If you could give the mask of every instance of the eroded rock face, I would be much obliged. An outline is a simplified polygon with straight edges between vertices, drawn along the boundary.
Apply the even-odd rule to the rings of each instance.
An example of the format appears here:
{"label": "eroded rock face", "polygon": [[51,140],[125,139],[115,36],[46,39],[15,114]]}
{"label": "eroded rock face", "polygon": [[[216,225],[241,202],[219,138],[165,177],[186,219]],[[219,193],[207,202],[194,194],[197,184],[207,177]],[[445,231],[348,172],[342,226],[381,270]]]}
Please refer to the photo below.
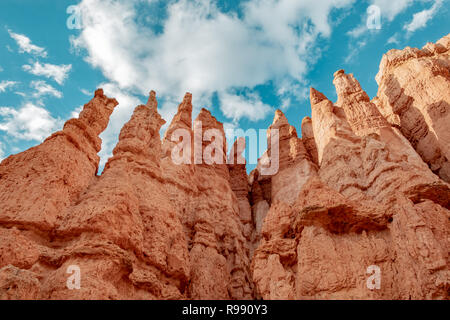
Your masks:
{"label": "eroded rock face", "polygon": [[[339,100],[335,104],[315,89],[311,89],[312,120],[304,119],[304,136],[311,159],[319,165],[318,175],[311,175],[293,204],[285,199],[272,202],[262,229],[262,239],[252,261],[252,270],[257,292],[265,299],[448,299],[450,283],[449,245],[448,238],[450,233],[449,212],[450,189],[440,170],[438,177],[419,155],[419,150],[401,121],[408,122],[408,126],[415,126],[407,119],[386,112],[386,97],[376,98],[372,103],[355,78],[341,70],[336,72],[334,82]],[[413,79],[419,77],[416,82],[426,83],[428,78],[435,77],[431,82],[439,82],[441,100],[450,98],[450,77],[428,73],[419,74],[420,70],[396,69],[388,64],[382,71],[384,81],[392,76],[389,70],[402,73],[412,93]],[[442,59],[437,64],[443,66],[448,65],[449,59],[442,43],[449,43],[443,39],[436,46],[428,45],[433,53],[408,55],[412,65],[419,64],[433,69],[437,59]],[[439,97],[433,89],[426,94],[418,89],[415,93],[420,108],[426,108],[426,101]],[[379,271],[381,281],[379,288],[367,283],[371,274]],[[444,133],[435,147],[442,151],[449,140]],[[433,119],[432,123],[450,123],[445,115]],[[391,89],[382,84],[379,91],[385,95]],[[398,92],[408,90],[401,85]],[[291,186],[290,192],[296,191],[296,186]],[[412,106],[404,107],[405,113]],[[313,158],[317,151],[317,162]],[[417,62],[418,56],[424,60]],[[392,119],[400,120],[393,124]]]}
{"label": "eroded rock face", "polygon": [[[246,197],[247,179],[244,165],[227,166],[226,144],[219,144],[212,153],[211,143],[202,138],[208,131],[217,135],[212,140],[226,142],[223,127],[207,110],[203,109],[195,120],[193,130],[191,95],[187,94],[169,128],[168,132],[172,133],[179,129],[187,130],[191,139],[191,143],[180,142],[181,140],[172,141],[172,134],[166,134],[163,144],[163,149],[170,150],[178,143],[191,151],[190,163],[186,164],[176,165],[166,151],[162,160],[162,168],[170,200],[183,226],[190,259],[190,277],[186,297],[192,299],[253,299],[253,289],[250,272],[250,255],[252,230],[250,206]],[[205,163],[212,154],[221,160],[220,164],[209,165]],[[203,163],[195,165],[195,161]]]}
{"label": "eroded rock face", "polygon": [[450,89],[450,36],[446,36],[435,44],[430,42],[420,50],[415,48],[407,48],[403,50],[390,50],[382,59],[379,72],[376,79],[379,85],[378,98],[374,101],[388,121],[393,125],[398,127],[417,152],[430,167],[432,171],[439,175],[444,180],[450,183],[450,131],[448,127],[450,120],[450,97],[448,93]]}
{"label": "eroded rock face", "polygon": [[28,229],[34,229],[38,231],[47,232],[53,228],[59,213],[77,199],[95,176],[99,165],[99,158],[97,154],[101,147],[101,140],[98,135],[105,130],[114,107],[118,104],[116,100],[105,97],[102,90],[97,90],[94,99],[85,106],[78,119],[71,119],[64,126],[63,130],[54,134],[43,143],[22,153],[9,157],[2,162],[0,168],[0,198],[1,204],[0,223],[15,226],[23,225]]}
{"label": "eroded rock face", "polygon": [[[252,269],[256,288],[264,299],[419,299],[448,298],[448,236],[450,229],[448,218],[448,200],[450,196],[448,185],[432,173],[426,165],[420,165],[418,161],[408,161],[412,149],[389,128],[358,119],[369,133],[353,130],[348,120],[353,115],[344,98],[340,99],[342,107],[336,106],[322,94],[312,88],[311,93],[314,133],[317,138],[320,169],[317,176],[311,175],[294,204],[283,201],[272,203],[262,230],[262,241],[252,262]],[[367,270],[373,266],[381,271],[383,284],[379,290],[371,290],[367,285]],[[428,188],[434,196],[411,195]],[[359,110],[364,110],[365,98],[362,104],[351,106]],[[439,220],[441,225],[433,227],[430,218]],[[436,212],[441,212],[431,217],[424,212]]]}
{"label": "eroded rock face", "polygon": [[158,113],[155,92],[151,92],[147,104],[138,106],[129,122],[122,128],[118,143],[102,174],[97,177],[101,141],[98,136],[106,127],[117,101],[107,98],[99,89],[77,119],[69,120],[63,128],[40,145],[3,161],[0,166],[0,299],[403,299],[450,299],[450,187],[448,181],[449,118],[446,106],[450,101],[449,36],[434,44],[429,44],[421,50],[408,48],[402,51],[391,51],[383,59],[377,79],[380,85],[379,96],[371,101],[357,80],[343,70],[336,72],[334,79],[338,99],[335,104],[317,90],[311,89],[312,116],[302,120],[302,139],[281,111],[277,111],[268,132],[268,149],[253,172],[248,176],[244,157],[245,139],[237,139],[228,156],[223,125],[204,108],[193,122],[192,94],[187,93],[163,138],[159,134],[164,121]]}
{"label": "eroded rock face", "polygon": [[[119,299],[183,299],[188,283],[189,273],[188,252],[181,222],[169,201],[162,178],[160,165],[161,143],[159,131],[165,121],[158,115],[155,95],[152,91],[148,104],[137,107],[130,121],[125,125],[120,134],[118,143],[101,176],[79,198],[76,204],[66,210],[55,232],[57,238],[65,239],[72,238],[66,247],[61,267],[54,271],[53,279],[47,282],[50,298],[61,299],[88,297],[98,299],[114,298]],[[83,283],[80,290],[68,293],[65,285],[53,287],[59,277],[66,278],[65,272],[68,265],[77,265],[83,273]],[[93,257],[88,257],[92,250],[102,251]],[[59,258],[53,254],[52,259]]]}

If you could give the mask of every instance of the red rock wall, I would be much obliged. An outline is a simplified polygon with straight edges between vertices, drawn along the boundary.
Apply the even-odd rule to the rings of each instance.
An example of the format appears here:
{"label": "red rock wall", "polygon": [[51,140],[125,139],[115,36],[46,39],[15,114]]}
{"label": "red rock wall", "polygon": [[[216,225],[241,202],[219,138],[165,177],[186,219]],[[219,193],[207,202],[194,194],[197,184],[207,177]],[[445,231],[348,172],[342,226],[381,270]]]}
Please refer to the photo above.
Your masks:
{"label": "red rock wall", "polygon": [[[450,122],[445,112],[424,116],[425,111],[437,105],[445,111],[445,102],[450,96],[450,78],[448,71],[450,47],[448,37],[422,51],[407,49],[403,52],[390,52],[383,58],[380,85],[381,96],[372,103],[355,78],[341,70],[336,73],[334,82],[339,100],[334,104],[318,91],[311,89],[312,120],[303,120],[304,140],[312,162],[318,164],[317,174],[312,171],[295,202],[284,199],[272,202],[262,229],[261,243],[252,260],[252,272],[257,292],[265,299],[448,299],[450,284],[449,242],[450,228],[450,189],[446,181],[445,147],[450,141],[444,123],[448,126]],[[412,114],[419,114],[429,120],[421,122],[424,131],[435,137],[433,144],[418,141],[426,136],[410,134],[417,123],[412,123]],[[366,285],[372,265],[380,269],[381,285],[379,289]],[[404,82],[395,89],[389,81],[397,72]],[[427,157],[425,145],[441,156],[439,162],[427,161],[438,157]],[[297,194],[298,185],[291,185],[285,192]],[[406,101],[398,96],[401,92],[411,96]]]}
{"label": "red rock wall", "polygon": [[[38,146],[4,160],[0,166],[0,299],[399,299],[449,299],[450,281],[450,194],[448,161],[450,146],[448,106],[450,102],[450,43],[448,35],[436,44],[429,44],[421,50],[408,48],[402,51],[391,51],[384,56],[378,77],[379,95],[371,101],[356,79],[342,70],[336,72],[334,80],[338,98],[335,104],[315,89],[311,89],[312,117],[302,120],[302,139],[280,110],[268,132],[268,149],[253,172],[247,177],[245,162],[227,164],[226,145],[214,151],[215,158],[223,160],[221,164],[193,163],[211,150],[212,143],[202,139],[202,134],[213,128],[217,134],[214,141],[225,140],[223,126],[204,108],[192,122],[192,95],[186,95],[163,138],[158,134],[164,122],[158,113],[155,92],[151,93],[147,104],[139,106],[121,132],[118,143],[102,174],[97,176],[101,143],[99,135],[106,127],[117,101],[105,97],[99,89],[77,119],[68,120],[63,129]],[[181,128],[191,138],[183,147],[193,152],[180,164],[174,163],[172,152],[180,143],[172,136]],[[67,286],[73,267],[80,268],[80,288],[71,289]],[[237,140],[228,158],[240,158],[246,141]],[[278,170],[269,176],[265,170],[276,151],[279,155]],[[367,285],[374,268],[380,271],[380,288]],[[279,148],[270,144],[279,136]]]}

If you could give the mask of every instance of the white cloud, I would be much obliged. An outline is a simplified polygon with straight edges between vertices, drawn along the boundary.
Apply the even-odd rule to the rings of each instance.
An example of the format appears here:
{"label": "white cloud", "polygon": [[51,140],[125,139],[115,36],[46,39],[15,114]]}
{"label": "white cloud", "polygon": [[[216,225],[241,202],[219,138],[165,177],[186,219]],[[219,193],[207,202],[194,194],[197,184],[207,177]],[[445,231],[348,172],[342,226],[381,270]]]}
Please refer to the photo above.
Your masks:
{"label": "white cloud", "polygon": [[[71,38],[74,48],[87,50],[86,60],[95,67],[101,69],[105,76],[122,90],[136,94],[145,94],[152,88],[169,103],[162,106],[162,113],[167,108],[172,109],[174,102],[187,91],[193,92],[194,104],[210,103],[214,92],[226,92],[239,88],[251,89],[272,79],[276,87],[287,81],[296,84],[302,83],[309,64],[317,58],[315,50],[310,50],[319,36],[328,37],[332,29],[329,13],[335,8],[340,8],[350,5],[355,0],[324,0],[319,2],[314,0],[297,1],[287,0],[249,0],[242,5],[243,16],[223,12],[210,0],[186,0],[172,1],[167,4],[167,19],[162,22],[158,33],[136,22],[144,15],[148,18],[158,19],[142,8],[142,1],[138,11],[135,5],[138,0],[84,0],[79,4],[84,22],[80,36]],[[240,112],[241,117],[251,116],[246,112]]]}
{"label": "white cloud", "polygon": [[2,142],[0,142],[0,163],[4,158],[5,154],[4,150],[4,146]]}
{"label": "white cloud", "polygon": [[237,95],[226,92],[219,95],[221,103],[221,109],[223,113],[226,117],[237,121],[242,118],[247,118],[253,121],[263,120],[268,115],[274,111],[269,105],[264,104],[261,100],[259,96],[253,93],[249,93],[247,97],[241,95]]}
{"label": "white cloud", "polygon": [[84,95],[88,96],[92,96],[93,94],[93,93],[85,89],[80,89],[80,90]]}
{"label": "white cloud", "polygon": [[[380,20],[382,30],[387,24],[391,22],[400,14],[410,7],[415,3],[421,3],[433,1],[437,1],[435,0],[370,0],[369,5],[377,6],[381,15]],[[369,31],[377,31],[376,29],[370,30],[367,26],[367,22],[369,18],[366,13],[362,18],[361,23],[356,27],[348,32],[347,33],[350,37],[357,38],[369,34]],[[439,2],[442,0],[437,0]]]}
{"label": "white cloud", "polygon": [[0,72],[3,72],[4,70],[0,65]]}
{"label": "white cloud", "polygon": [[79,115],[83,109],[83,106],[80,106],[78,107],[74,110],[71,112],[71,118],[78,118],[79,116]]}
{"label": "white cloud", "polygon": [[63,96],[62,92],[59,91],[44,81],[32,81],[30,85],[31,87],[35,89],[35,92],[33,93],[33,97],[38,98],[39,98],[46,95],[52,96],[58,98],[62,98]]}
{"label": "white cloud", "polygon": [[369,29],[368,29],[366,24],[364,23],[362,23],[362,24],[355,28],[347,32],[348,35],[355,38],[359,37],[366,33]]}
{"label": "white cloud", "polygon": [[363,39],[364,40],[354,41],[349,44],[349,51],[347,55],[344,60],[344,63],[348,64],[352,62],[357,56],[363,47],[364,48],[367,44],[367,40]]}
{"label": "white cloud", "polygon": [[8,107],[0,107],[0,117],[2,120],[0,123],[0,130],[15,138],[26,140],[30,140],[41,141],[59,128],[62,124],[60,120],[53,118],[47,110],[31,103],[27,103],[18,110]]}
{"label": "white cloud", "polygon": [[[377,6],[381,15],[380,19],[381,29],[385,29],[387,25],[393,21],[396,17],[414,4],[419,3],[435,2],[432,8],[428,10],[425,10],[415,15],[412,22],[404,27],[409,32],[403,36],[408,37],[412,32],[421,27],[425,27],[427,22],[436,13],[437,8],[441,6],[443,0],[370,0],[369,4]],[[353,29],[347,32],[348,37],[355,38],[350,41],[348,46],[349,52],[344,61],[347,64],[351,62],[357,55],[364,46],[371,40],[370,35],[377,32],[380,30],[368,28],[369,15],[374,13],[369,11],[364,15],[360,24]],[[400,44],[400,38],[403,38],[401,34],[397,32],[386,41],[386,44]],[[359,41],[354,40],[359,38]]]}
{"label": "white cloud", "polygon": [[44,76],[48,78],[53,78],[58,84],[62,85],[67,78],[70,71],[73,65],[64,65],[42,64],[37,61],[32,65],[25,65],[21,68],[26,71],[37,76]]}
{"label": "white cloud", "polygon": [[387,44],[399,44],[398,35],[397,33],[396,33],[387,40]]}
{"label": "white cloud", "polygon": [[414,14],[413,17],[412,21],[408,24],[404,26],[404,29],[408,31],[408,33],[412,33],[419,29],[426,27],[427,24],[429,20],[433,18],[436,13],[441,6],[443,2],[442,0],[436,0],[432,7],[431,8]]}
{"label": "white cloud", "polygon": [[382,16],[387,18],[389,22],[390,21],[393,21],[398,14],[399,14],[408,8],[414,1],[415,0],[371,0],[371,4],[378,6],[381,10]]}
{"label": "white cloud", "polygon": [[[129,120],[136,105],[143,103],[136,97],[147,94],[152,89],[157,92],[160,113],[168,123],[162,130],[169,124],[185,92],[193,93],[194,117],[201,107],[211,107],[213,94],[218,93],[222,112],[235,124],[242,118],[253,120],[263,119],[272,108],[263,103],[254,93],[254,87],[272,80],[285,107],[289,107],[286,103],[304,97],[302,88],[306,85],[304,79],[308,66],[316,60],[318,55],[314,45],[318,37],[328,37],[332,31],[331,10],[351,5],[355,0],[324,0],[319,2],[315,0],[296,1],[288,0],[249,0],[242,5],[243,16],[222,12],[212,0],[181,0],[168,2],[164,22],[140,0],[82,0],[79,5],[82,16],[83,28],[78,36],[70,38],[73,48],[86,54],[85,60],[103,72],[109,82],[102,85],[106,94],[117,99],[119,103],[111,118],[108,128],[101,136],[103,140],[101,155],[103,165],[111,154],[122,126]],[[143,20],[152,21],[151,25],[159,25],[158,32],[142,24]],[[247,92],[244,97],[231,94],[237,90]],[[283,88],[296,88],[296,92],[289,90]]]}
{"label": "white cloud", "polygon": [[4,92],[9,88],[13,87],[19,82],[13,81],[5,80],[0,82],[0,92]]}
{"label": "white cloud", "polygon": [[18,34],[13,32],[10,30],[8,30],[9,34],[16,42],[19,47],[19,52],[32,54],[37,56],[46,57],[47,55],[46,49],[35,45],[34,45],[28,37],[22,34]]}
{"label": "white cloud", "polygon": [[25,93],[20,91],[15,91],[17,92],[13,92],[16,94],[23,97],[26,97],[26,94]]}

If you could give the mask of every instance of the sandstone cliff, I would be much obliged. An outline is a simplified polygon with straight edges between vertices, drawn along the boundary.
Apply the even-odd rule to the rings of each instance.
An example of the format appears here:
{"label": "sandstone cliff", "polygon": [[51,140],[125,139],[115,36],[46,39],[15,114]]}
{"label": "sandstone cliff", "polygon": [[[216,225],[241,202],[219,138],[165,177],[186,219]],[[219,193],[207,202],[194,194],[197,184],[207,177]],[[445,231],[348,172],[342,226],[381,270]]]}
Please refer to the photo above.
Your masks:
{"label": "sandstone cliff", "polygon": [[[378,96],[371,100],[354,76],[342,70],[335,73],[334,79],[338,100],[334,103],[316,89],[310,89],[311,117],[303,119],[301,139],[282,111],[277,111],[267,134],[269,148],[251,174],[247,175],[244,157],[245,139],[237,139],[228,156],[223,125],[204,108],[193,122],[192,94],[187,93],[163,138],[158,133],[165,122],[158,113],[155,92],[151,92],[147,104],[138,106],[120,134],[118,143],[102,174],[97,176],[101,146],[100,133],[106,128],[117,101],[107,98],[100,89],[76,119],[69,120],[62,131],[55,133],[39,146],[5,159],[0,166],[0,299],[416,299],[449,299],[450,287],[450,130],[450,35],[421,49],[392,50],[383,57],[377,79],[379,86]],[[74,288],[69,285],[78,270],[79,282]],[[376,271],[380,277],[371,285],[370,276]],[[277,170],[272,172],[265,170],[275,165]]]}

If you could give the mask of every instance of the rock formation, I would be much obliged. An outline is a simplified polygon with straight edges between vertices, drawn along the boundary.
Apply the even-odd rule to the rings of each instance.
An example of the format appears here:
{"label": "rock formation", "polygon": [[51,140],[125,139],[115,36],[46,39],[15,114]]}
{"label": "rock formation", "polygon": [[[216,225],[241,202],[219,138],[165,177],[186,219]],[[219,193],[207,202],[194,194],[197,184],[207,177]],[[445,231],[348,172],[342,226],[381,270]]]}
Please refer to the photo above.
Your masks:
{"label": "rock formation", "polygon": [[444,180],[450,183],[450,131],[448,127],[450,119],[450,97],[448,93],[450,89],[450,54],[449,50],[450,34],[434,44],[429,42],[422,50],[409,47],[403,50],[392,50],[383,56],[380,66],[380,70],[376,78],[379,86],[378,97],[375,102],[382,113],[393,126],[398,127],[430,168]]}
{"label": "rock formation", "polygon": [[251,174],[247,175],[244,156],[245,138],[236,140],[228,156],[223,125],[204,108],[193,122],[192,94],[187,93],[163,138],[158,133],[165,122],[158,113],[155,92],[151,92],[147,104],[138,106],[130,120],[122,129],[116,146],[101,175],[97,176],[101,143],[99,135],[106,127],[117,101],[107,98],[100,89],[76,119],[69,120],[61,131],[54,134],[38,146],[4,160],[0,166],[0,299],[449,299],[450,287],[450,132],[446,127],[450,122],[450,35],[421,49],[392,50],[383,57],[377,79],[379,86],[378,96],[371,100],[354,76],[340,69],[333,78],[338,100],[334,103],[316,89],[310,89],[311,117],[303,119],[301,139],[282,111],[277,111],[267,134],[268,148]]}

